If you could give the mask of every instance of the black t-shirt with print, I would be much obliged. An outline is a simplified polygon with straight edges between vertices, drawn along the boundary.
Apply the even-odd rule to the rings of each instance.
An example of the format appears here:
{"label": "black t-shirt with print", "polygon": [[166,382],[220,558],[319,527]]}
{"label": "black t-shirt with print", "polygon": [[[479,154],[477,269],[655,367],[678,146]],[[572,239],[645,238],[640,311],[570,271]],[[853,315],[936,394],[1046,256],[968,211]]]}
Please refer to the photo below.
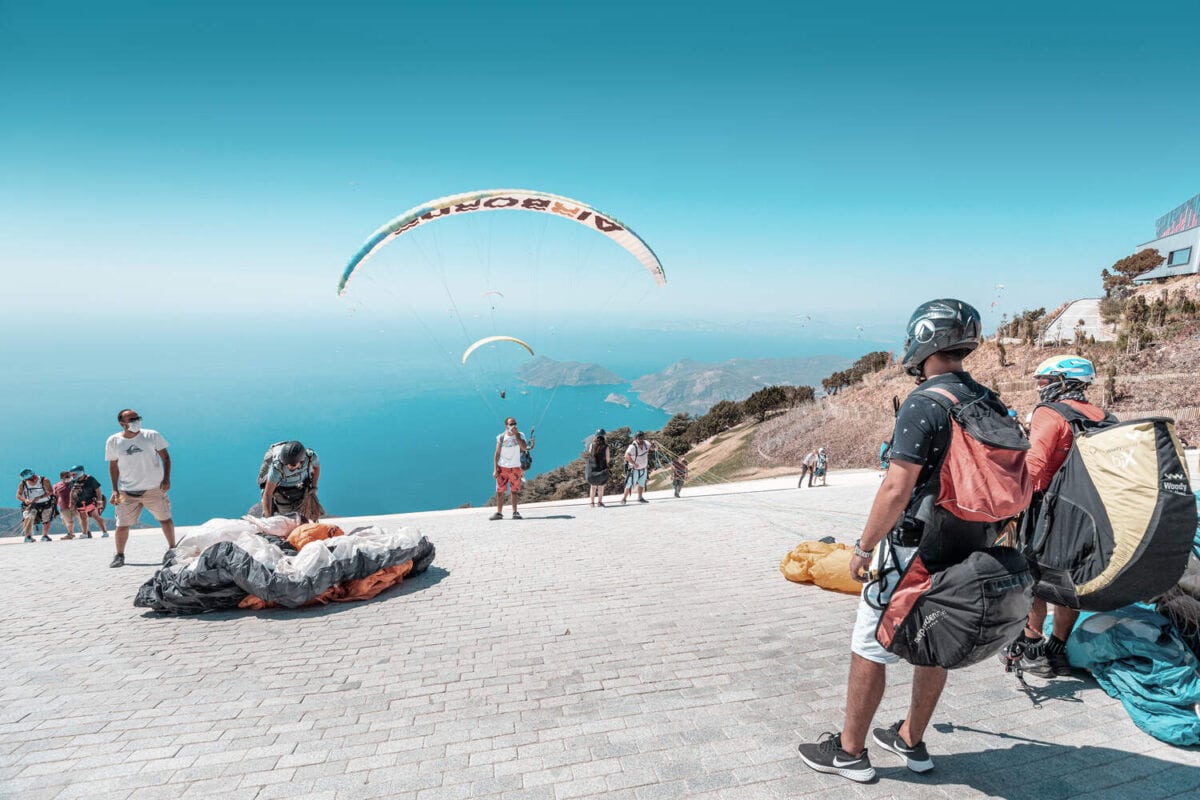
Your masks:
{"label": "black t-shirt with print", "polygon": [[[940,387],[961,398],[980,397],[989,391],[974,380],[965,371],[938,375],[925,382],[906,398],[897,415],[893,436],[892,459],[922,466],[901,525],[917,534],[923,526],[913,519],[930,480],[940,468],[952,436],[951,423],[947,410],[925,393],[932,387]],[[951,541],[937,542],[922,538],[922,554],[928,562],[954,563],[962,553],[978,548],[987,537],[987,526],[954,519],[942,514],[953,529],[948,531]]]}

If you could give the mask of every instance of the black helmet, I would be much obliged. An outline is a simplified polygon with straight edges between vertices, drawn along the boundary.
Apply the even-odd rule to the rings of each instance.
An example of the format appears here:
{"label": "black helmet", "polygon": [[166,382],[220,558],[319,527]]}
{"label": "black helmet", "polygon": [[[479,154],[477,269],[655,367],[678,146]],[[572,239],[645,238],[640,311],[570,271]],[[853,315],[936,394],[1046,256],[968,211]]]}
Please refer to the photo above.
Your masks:
{"label": "black helmet", "polygon": [[306,452],[304,445],[301,442],[293,440],[286,443],[280,451],[280,462],[286,465],[291,464],[298,464],[304,459]]}
{"label": "black helmet", "polygon": [[901,365],[909,375],[920,377],[924,361],[935,353],[953,350],[973,351],[980,343],[981,319],[977,309],[959,300],[946,298],[927,301],[916,308],[908,323]]}

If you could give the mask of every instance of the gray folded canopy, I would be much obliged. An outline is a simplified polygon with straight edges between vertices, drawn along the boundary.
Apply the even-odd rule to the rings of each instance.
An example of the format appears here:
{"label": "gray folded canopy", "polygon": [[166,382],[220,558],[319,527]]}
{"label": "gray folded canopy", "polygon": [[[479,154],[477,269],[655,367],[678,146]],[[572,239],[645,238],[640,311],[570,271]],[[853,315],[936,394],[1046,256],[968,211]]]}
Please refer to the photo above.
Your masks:
{"label": "gray folded canopy", "polygon": [[434,559],[435,547],[418,532],[405,528],[388,529],[372,526],[351,530],[345,535],[308,543],[298,553],[280,537],[295,526],[283,517],[265,519],[211,520],[181,540],[164,558],[164,566],[139,588],[133,605],[168,614],[194,614],[237,607],[248,594],[291,609],[305,605],[340,583],[364,578],[381,570],[413,561],[410,577],[425,571]]}

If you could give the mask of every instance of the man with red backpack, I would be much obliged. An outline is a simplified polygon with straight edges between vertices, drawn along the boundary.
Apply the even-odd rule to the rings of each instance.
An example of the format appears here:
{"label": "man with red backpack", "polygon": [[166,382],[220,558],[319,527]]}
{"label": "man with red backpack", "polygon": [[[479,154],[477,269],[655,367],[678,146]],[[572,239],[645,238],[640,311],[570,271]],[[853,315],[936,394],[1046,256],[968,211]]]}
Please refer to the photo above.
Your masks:
{"label": "man with red backpack", "polygon": [[[875,778],[866,747],[867,734],[885,690],[887,666],[901,660],[876,637],[885,609],[901,573],[912,563],[925,565],[930,573],[961,562],[992,544],[998,529],[998,522],[970,521],[951,514],[947,507],[957,510],[954,497],[943,498],[951,488],[942,470],[952,446],[952,436],[958,441],[959,412],[967,405],[996,425],[1011,425],[1005,405],[963,370],[963,359],[980,345],[980,315],[971,305],[952,299],[939,299],[920,304],[909,320],[902,365],[920,386],[898,408],[892,442],[891,461],[849,565],[852,577],[867,584],[862,593],[851,640],[851,657],[844,722],[839,732],[824,734],[818,741],[799,745],[800,758],[812,769],[865,783]],[[871,735],[876,745],[904,758],[909,769],[920,774],[934,768],[922,738],[945,685],[947,670],[941,666],[915,666],[910,704],[906,717],[888,728],[876,728]],[[1001,513],[1014,514],[1029,501],[1029,482],[1022,460],[1027,444],[1014,429],[1011,433],[1021,439],[1011,449],[1015,487]],[[1029,606],[1024,605],[1016,620],[1018,625]],[[958,486],[958,500],[964,499],[963,486]]]}
{"label": "man with red backpack", "polygon": [[[1026,459],[1033,485],[1034,497],[1029,513],[1035,519],[1040,499],[1065,461],[1074,441],[1073,426],[1053,404],[1064,404],[1094,422],[1115,423],[1116,419],[1099,407],[1088,402],[1084,393],[1095,381],[1095,368],[1090,360],[1076,356],[1057,356],[1044,360],[1034,372],[1039,394],[1039,404],[1033,411],[1030,426],[1031,445]],[[1042,636],[1048,608],[1046,600],[1036,597],[1022,634],[999,654],[1000,661],[1008,666],[1042,677],[1067,676],[1073,672],[1066,657],[1066,641],[1080,613],[1078,609],[1054,605],[1053,632],[1048,639]]]}

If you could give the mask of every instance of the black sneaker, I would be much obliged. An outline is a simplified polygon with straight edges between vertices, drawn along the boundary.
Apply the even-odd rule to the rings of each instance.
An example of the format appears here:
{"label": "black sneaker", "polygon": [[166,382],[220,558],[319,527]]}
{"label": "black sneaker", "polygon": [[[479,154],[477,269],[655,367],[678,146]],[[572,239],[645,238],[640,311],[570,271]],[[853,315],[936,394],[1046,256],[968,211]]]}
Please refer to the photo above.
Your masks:
{"label": "black sneaker", "polygon": [[1066,652],[1066,645],[1055,637],[1051,635],[1047,640],[1044,650],[1044,654],[1047,667],[1049,673],[1048,677],[1054,676],[1061,677],[1073,675],[1074,671],[1068,660]]}
{"label": "black sneaker", "polygon": [[53,541],[48,535],[43,534],[40,539],[40,541],[44,542],[48,542]]}
{"label": "black sneaker", "polygon": [[819,772],[839,775],[856,782],[864,783],[875,779],[875,771],[870,763],[866,748],[857,756],[849,754],[841,748],[840,734],[824,733],[816,743],[801,744],[798,748],[801,759],[812,769]]}
{"label": "black sneaker", "polygon": [[873,740],[877,745],[906,759],[906,765],[912,772],[923,773],[931,771],[934,765],[923,742],[910,746],[906,744],[899,732],[904,720],[901,720],[888,729],[878,728],[873,731]]}
{"label": "black sneaker", "polygon": [[121,553],[117,553],[114,557],[110,564],[110,568],[114,568],[123,567],[125,564],[125,556]]}
{"label": "black sneaker", "polygon": [[643,498],[638,498],[638,501],[636,502],[643,503],[648,503],[649,501]]}

